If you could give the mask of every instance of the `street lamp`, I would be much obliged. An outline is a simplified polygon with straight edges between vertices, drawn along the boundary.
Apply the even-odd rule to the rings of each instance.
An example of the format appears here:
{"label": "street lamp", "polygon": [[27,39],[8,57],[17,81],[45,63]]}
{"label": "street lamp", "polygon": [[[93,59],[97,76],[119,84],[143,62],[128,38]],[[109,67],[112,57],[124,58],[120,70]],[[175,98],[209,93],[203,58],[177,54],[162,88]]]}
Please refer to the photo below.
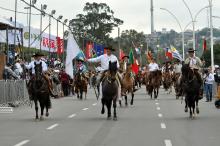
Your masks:
{"label": "street lamp", "polygon": [[211,46],[211,61],[212,71],[214,71],[214,57],[213,44],[214,44],[213,39],[213,21],[212,16],[213,18],[212,13],[212,0],[209,0],[210,14],[210,32]]}
{"label": "street lamp", "polygon": [[65,47],[64,42],[64,34],[65,36],[64,32],[65,34],[64,27],[68,21],[68,19],[65,19],[63,23],[63,52],[62,59],[64,63],[64,59],[65,49],[64,45]]}
{"label": "street lamp", "polygon": [[46,15],[45,14],[44,9],[45,11],[47,7],[48,6],[44,4],[43,6],[41,3],[41,13],[40,17],[41,15],[40,22],[40,51],[41,53],[41,49],[42,45],[41,47],[42,43],[42,17]]}
{"label": "street lamp", "polygon": [[[14,24],[15,22],[14,27],[14,51],[16,48],[16,31],[17,27],[16,29],[17,26],[16,25],[17,21],[16,23],[17,19],[17,0],[15,0],[15,19]],[[13,54],[13,61],[15,56],[13,52]]]}
{"label": "street lamp", "polygon": [[142,67],[142,53],[141,53],[143,48],[143,44],[141,44],[140,47],[140,67]]}
{"label": "street lamp", "polygon": [[52,10],[51,13],[50,15],[49,13],[49,60],[51,57],[50,51],[51,49],[51,17],[53,17],[53,16],[56,12],[56,10]]}

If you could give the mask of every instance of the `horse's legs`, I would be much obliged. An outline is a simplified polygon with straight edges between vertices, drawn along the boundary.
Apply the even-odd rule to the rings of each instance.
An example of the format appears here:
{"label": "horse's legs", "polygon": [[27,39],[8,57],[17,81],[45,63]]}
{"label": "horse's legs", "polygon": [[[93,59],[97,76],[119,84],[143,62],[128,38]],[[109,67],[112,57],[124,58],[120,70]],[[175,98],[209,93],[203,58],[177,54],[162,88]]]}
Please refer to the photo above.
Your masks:
{"label": "horse's legs", "polygon": [[42,100],[40,104],[41,109],[41,113],[40,120],[43,120],[44,107],[44,104]]}
{"label": "horse's legs", "polygon": [[188,104],[186,98],[185,99],[185,110],[183,111],[188,112]]}
{"label": "horse's legs", "polygon": [[125,95],[125,105],[128,106],[127,99],[127,95]]}
{"label": "horse's legs", "polygon": [[190,117],[192,120],[192,106],[189,106],[190,112]]}
{"label": "horse's legs", "polygon": [[154,95],[154,99],[158,98],[157,97],[157,92],[155,88],[153,89]]}
{"label": "horse's legs", "polygon": [[101,115],[102,114],[106,113],[105,112],[105,107],[104,109],[105,102],[104,98],[101,99],[102,105]]}
{"label": "horse's legs", "polygon": [[106,118],[111,119],[111,112],[112,100],[109,100],[106,105],[107,107],[108,113],[108,117]]}
{"label": "horse's legs", "polygon": [[199,110],[198,104],[199,100],[197,98],[196,100],[196,112],[198,115],[200,111]]}
{"label": "horse's legs", "polygon": [[116,109],[117,106],[116,101],[118,99],[115,98],[114,100],[113,98],[113,102],[114,114],[113,120],[117,120],[117,116]]}
{"label": "horse's legs", "polygon": [[39,119],[38,114],[38,103],[36,99],[34,99],[35,107],[36,115],[35,119]]}
{"label": "horse's legs", "polygon": [[130,104],[133,105],[134,94],[132,90],[131,95],[132,96]]}
{"label": "horse's legs", "polygon": [[83,90],[81,88],[80,91],[80,100],[84,99],[82,98],[83,94]]}

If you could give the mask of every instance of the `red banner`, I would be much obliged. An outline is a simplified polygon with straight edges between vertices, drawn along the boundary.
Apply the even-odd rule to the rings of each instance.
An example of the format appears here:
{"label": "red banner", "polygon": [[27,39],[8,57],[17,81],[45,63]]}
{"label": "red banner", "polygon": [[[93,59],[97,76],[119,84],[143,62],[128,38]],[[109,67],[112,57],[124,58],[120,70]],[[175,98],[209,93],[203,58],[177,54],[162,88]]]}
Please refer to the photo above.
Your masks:
{"label": "red banner", "polygon": [[92,58],[93,54],[92,52],[93,48],[93,42],[88,41],[86,44],[86,50],[85,54],[87,59]]}

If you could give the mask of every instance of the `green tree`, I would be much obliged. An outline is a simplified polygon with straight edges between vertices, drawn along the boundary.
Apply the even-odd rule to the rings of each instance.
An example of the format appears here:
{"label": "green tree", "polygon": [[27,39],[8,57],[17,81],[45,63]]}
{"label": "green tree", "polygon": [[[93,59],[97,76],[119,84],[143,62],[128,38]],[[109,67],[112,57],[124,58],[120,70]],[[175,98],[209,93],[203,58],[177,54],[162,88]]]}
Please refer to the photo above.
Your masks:
{"label": "green tree", "polygon": [[104,3],[94,3],[96,2],[91,3],[87,2],[84,7],[83,10],[85,14],[80,14],[76,15],[76,18],[72,19],[70,23],[71,28],[75,35],[76,39],[80,42],[82,37],[98,42],[96,41],[100,40],[105,44],[109,44],[110,33],[111,33],[114,27],[118,27],[120,25],[124,23],[121,19],[117,18],[114,17],[114,13],[108,5]]}
{"label": "green tree", "polygon": [[[220,65],[220,44],[215,44],[213,49],[214,53],[214,63]],[[203,53],[203,58],[205,59],[206,63],[206,67],[210,66],[211,64],[211,51],[209,48],[207,51]]]}

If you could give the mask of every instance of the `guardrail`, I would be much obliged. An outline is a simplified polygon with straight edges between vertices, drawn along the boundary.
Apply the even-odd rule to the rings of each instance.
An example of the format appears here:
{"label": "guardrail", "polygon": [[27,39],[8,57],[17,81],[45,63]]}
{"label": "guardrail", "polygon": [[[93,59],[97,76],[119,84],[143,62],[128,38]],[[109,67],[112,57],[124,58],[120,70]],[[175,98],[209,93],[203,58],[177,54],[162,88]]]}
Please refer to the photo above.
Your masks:
{"label": "guardrail", "polygon": [[23,104],[29,101],[29,97],[28,92],[26,86],[26,80],[0,80],[0,106],[8,106],[10,104],[16,105],[21,104]]}

